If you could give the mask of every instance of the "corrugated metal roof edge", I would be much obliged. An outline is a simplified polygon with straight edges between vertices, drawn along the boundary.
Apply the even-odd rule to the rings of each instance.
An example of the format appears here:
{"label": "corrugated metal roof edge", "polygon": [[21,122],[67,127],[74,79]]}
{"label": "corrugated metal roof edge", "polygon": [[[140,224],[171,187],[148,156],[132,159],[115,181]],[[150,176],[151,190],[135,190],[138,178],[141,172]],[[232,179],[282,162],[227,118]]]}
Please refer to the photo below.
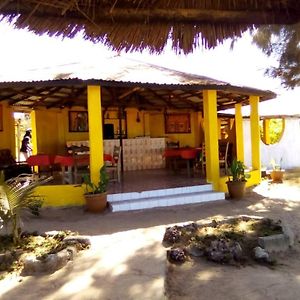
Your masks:
{"label": "corrugated metal roof edge", "polygon": [[33,81],[12,81],[0,82],[0,88],[7,88],[11,87],[15,88],[20,87],[26,87],[30,84],[41,87],[54,86],[77,85],[83,85],[96,84],[111,87],[133,87],[138,85],[143,87],[152,88],[163,88],[161,87],[173,89],[178,87],[183,90],[195,90],[199,89],[204,90],[211,90],[213,89],[223,91],[233,91],[246,94],[247,95],[254,95],[263,97],[263,100],[267,100],[275,98],[277,96],[274,92],[267,90],[262,90],[254,88],[248,87],[237,86],[229,84],[230,83],[224,84],[185,84],[187,83],[179,84],[163,84],[153,83],[133,82],[117,81],[111,80],[93,79],[89,79],[85,80],[77,78],[70,78],[66,79],[45,80]]}

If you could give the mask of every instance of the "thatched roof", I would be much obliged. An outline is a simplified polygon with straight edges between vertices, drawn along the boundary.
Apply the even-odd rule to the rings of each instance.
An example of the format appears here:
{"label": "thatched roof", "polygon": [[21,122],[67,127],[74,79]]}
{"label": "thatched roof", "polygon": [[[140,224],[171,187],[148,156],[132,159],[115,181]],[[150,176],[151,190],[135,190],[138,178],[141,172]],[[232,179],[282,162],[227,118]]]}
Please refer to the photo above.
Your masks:
{"label": "thatched roof", "polygon": [[97,63],[87,64],[79,63],[34,70],[24,73],[19,72],[18,81],[12,81],[7,77],[0,76],[0,101],[7,101],[16,108],[25,109],[35,109],[40,107],[55,108],[82,106],[87,107],[87,84],[102,85],[102,107],[120,107],[124,108],[133,107],[146,110],[186,109],[196,111],[203,111],[203,90],[213,89],[217,91],[218,110],[234,107],[235,103],[248,104],[250,95],[260,96],[262,101],[277,97],[273,92],[232,85],[226,82],[203,76],[185,73],[142,62],[120,57],[113,57],[107,60],[101,60]]}
{"label": "thatched roof", "polygon": [[192,52],[197,46],[202,45],[208,48],[213,47],[227,38],[238,37],[246,30],[265,24],[291,24],[300,21],[300,0],[180,0],[176,1],[160,0],[55,0],[20,0],[16,1],[2,0],[0,4],[0,14],[7,18],[18,28],[26,28],[38,34],[58,35],[73,38],[78,32],[83,31],[85,38],[97,42],[102,42],[116,50],[124,49],[128,51],[148,49],[152,52],[161,52],[170,38],[174,49],[186,53]]}

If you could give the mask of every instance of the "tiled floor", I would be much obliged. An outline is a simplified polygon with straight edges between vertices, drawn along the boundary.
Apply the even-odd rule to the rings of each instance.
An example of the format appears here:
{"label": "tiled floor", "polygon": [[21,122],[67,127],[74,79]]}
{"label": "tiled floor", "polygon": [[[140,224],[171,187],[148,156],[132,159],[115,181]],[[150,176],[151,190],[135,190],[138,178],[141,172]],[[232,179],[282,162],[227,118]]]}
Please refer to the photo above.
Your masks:
{"label": "tiled floor", "polygon": [[185,171],[178,172],[174,173],[173,171],[165,169],[153,169],[151,170],[127,171],[123,173],[122,179],[121,183],[113,182],[109,184],[108,193],[140,192],[150,190],[169,188],[198,185],[206,183],[206,180],[198,173],[193,175],[195,177],[188,177]]}
{"label": "tiled floor", "polygon": [[[196,173],[193,177],[188,177],[185,169],[180,170],[175,173],[174,171],[166,169],[153,169],[149,170],[125,171],[122,175],[122,179],[120,183],[116,182],[110,182],[108,188],[108,193],[140,192],[150,190],[169,188],[198,185],[206,183],[206,181],[200,173]],[[52,180],[50,184],[62,184],[61,175],[57,172],[53,172],[54,180]]]}

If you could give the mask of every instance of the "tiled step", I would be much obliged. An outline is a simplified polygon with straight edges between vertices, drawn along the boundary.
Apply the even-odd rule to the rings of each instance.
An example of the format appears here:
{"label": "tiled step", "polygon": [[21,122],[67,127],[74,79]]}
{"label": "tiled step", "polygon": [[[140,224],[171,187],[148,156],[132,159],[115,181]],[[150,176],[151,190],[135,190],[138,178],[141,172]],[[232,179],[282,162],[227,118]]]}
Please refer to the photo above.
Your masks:
{"label": "tiled step", "polygon": [[212,192],[212,187],[209,183],[208,185],[195,186],[178,188],[171,189],[159,190],[145,191],[140,193],[136,192],[132,193],[114,194],[108,195],[108,200],[111,204],[114,212],[119,211],[126,211],[151,208],[188,204],[205,202],[209,201],[224,200],[226,194],[218,192]]}

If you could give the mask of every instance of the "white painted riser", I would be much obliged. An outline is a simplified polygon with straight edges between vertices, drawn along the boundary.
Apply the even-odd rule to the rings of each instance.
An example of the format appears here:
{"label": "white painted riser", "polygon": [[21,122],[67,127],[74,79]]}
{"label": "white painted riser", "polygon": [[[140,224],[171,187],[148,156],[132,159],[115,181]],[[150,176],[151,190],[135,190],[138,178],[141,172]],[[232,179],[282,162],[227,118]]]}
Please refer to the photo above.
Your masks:
{"label": "white painted riser", "polygon": [[158,207],[176,206],[177,205],[200,203],[204,202],[220,200],[225,200],[225,194],[220,192],[213,192],[211,185],[204,185],[202,186],[198,186],[179,188],[160,190],[146,191],[139,193],[134,193],[114,194],[108,195],[108,200],[112,206],[113,212],[120,211],[127,211],[143,209],[148,209]]}

